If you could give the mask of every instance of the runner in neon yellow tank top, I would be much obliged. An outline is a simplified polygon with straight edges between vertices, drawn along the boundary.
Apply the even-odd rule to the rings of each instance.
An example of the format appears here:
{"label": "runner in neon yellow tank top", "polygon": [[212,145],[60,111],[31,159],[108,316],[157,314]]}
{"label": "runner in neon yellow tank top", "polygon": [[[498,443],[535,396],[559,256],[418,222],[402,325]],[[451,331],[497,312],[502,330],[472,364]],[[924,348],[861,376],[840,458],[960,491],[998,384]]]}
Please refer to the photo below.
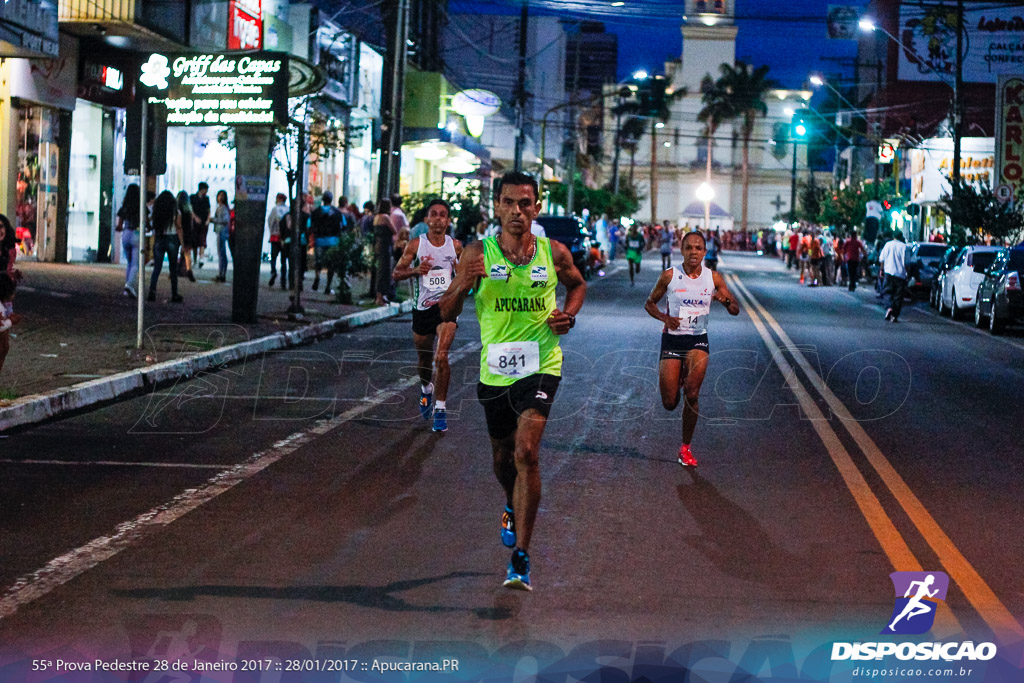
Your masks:
{"label": "runner in neon yellow tank top", "polygon": [[[492,447],[495,473],[506,494],[506,508],[502,518],[501,538],[505,546],[514,548],[504,586],[531,591],[528,549],[540,498],[539,446],[561,377],[562,354],[557,336],[568,334],[584,301],[586,285],[565,245],[531,235],[530,226],[540,210],[536,181],[527,175],[510,171],[502,179],[494,208],[502,226],[502,234],[465,247],[454,281],[440,301],[442,320],[454,322],[471,290],[477,288],[475,303],[483,343],[478,397],[483,405]],[[563,311],[557,308],[555,289],[560,282],[567,290]]]}

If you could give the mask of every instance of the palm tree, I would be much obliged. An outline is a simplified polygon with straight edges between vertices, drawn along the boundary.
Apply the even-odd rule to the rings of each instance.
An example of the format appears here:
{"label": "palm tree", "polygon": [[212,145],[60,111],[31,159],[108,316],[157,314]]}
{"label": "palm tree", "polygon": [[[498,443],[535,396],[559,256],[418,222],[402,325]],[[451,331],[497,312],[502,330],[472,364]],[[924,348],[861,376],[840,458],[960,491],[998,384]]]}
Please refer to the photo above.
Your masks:
{"label": "palm tree", "polygon": [[767,78],[768,66],[753,67],[742,61],[737,61],[735,67],[724,63],[720,67],[721,75],[715,84],[715,89],[720,88],[726,94],[732,114],[731,118],[742,118],[740,132],[743,141],[742,168],[742,207],[741,224],[744,231],[748,229],[749,159],[750,143],[757,117],[767,115],[767,106],[763,100],[767,92],[779,86],[774,80]]}
{"label": "palm tree", "polygon": [[732,107],[732,102],[729,94],[723,86],[721,80],[715,81],[709,73],[702,79],[701,87],[703,107],[698,114],[697,120],[705,124],[705,135],[707,139],[706,177],[710,180],[712,165],[712,156],[713,138],[721,124],[735,117]]}

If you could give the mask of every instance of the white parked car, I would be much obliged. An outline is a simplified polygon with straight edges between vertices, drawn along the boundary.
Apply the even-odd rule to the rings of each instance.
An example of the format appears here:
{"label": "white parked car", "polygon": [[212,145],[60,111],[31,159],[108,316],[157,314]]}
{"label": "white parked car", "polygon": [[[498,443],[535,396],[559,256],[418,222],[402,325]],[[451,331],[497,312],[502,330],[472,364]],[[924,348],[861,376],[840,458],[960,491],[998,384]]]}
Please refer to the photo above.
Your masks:
{"label": "white parked car", "polygon": [[952,267],[941,275],[941,284],[939,300],[939,314],[948,311],[955,320],[966,316],[966,312],[974,307],[978,287],[984,279],[984,273],[991,266],[1001,247],[977,245],[964,247],[960,252]]}

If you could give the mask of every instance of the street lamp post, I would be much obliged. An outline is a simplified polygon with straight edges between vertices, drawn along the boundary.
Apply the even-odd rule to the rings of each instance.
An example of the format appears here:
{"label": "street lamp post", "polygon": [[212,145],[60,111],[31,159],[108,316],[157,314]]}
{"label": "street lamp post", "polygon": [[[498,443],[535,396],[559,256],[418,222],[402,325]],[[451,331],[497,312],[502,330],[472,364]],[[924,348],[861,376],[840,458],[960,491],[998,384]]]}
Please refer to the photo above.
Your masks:
{"label": "street lamp post", "polygon": [[697,198],[704,203],[705,213],[704,229],[706,234],[710,229],[710,204],[714,197],[715,193],[709,182],[705,181],[698,186],[696,193]]}
{"label": "street lamp post", "polygon": [[807,131],[806,127],[802,122],[798,122],[793,127],[793,156],[791,172],[790,222],[791,223],[796,222],[796,191],[797,169],[797,159],[799,139],[804,137]]}

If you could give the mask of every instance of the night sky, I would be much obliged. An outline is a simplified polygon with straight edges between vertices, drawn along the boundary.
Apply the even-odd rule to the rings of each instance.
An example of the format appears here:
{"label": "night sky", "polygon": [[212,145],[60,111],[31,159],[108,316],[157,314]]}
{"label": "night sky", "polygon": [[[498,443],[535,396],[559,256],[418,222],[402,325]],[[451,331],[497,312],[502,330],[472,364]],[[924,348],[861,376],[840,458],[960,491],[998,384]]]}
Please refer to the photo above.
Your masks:
{"label": "night sky", "polygon": [[[784,87],[795,88],[803,87],[810,71],[852,78],[853,68],[825,57],[852,58],[856,55],[856,41],[831,40],[827,38],[825,16],[829,5],[867,5],[866,0],[803,0],[786,4],[777,0],[738,0],[735,12],[739,32],[737,40],[737,58],[759,65],[766,64],[771,68],[770,75]],[[663,62],[680,57],[682,40],[679,19],[684,3],[665,0],[631,0],[621,8],[610,8],[610,0],[531,0],[531,12],[603,20],[607,29],[619,36],[619,78],[623,79],[639,67],[655,73],[663,72]],[[494,0],[487,2],[472,0],[450,0],[449,11],[453,13],[516,13],[520,0]]]}

